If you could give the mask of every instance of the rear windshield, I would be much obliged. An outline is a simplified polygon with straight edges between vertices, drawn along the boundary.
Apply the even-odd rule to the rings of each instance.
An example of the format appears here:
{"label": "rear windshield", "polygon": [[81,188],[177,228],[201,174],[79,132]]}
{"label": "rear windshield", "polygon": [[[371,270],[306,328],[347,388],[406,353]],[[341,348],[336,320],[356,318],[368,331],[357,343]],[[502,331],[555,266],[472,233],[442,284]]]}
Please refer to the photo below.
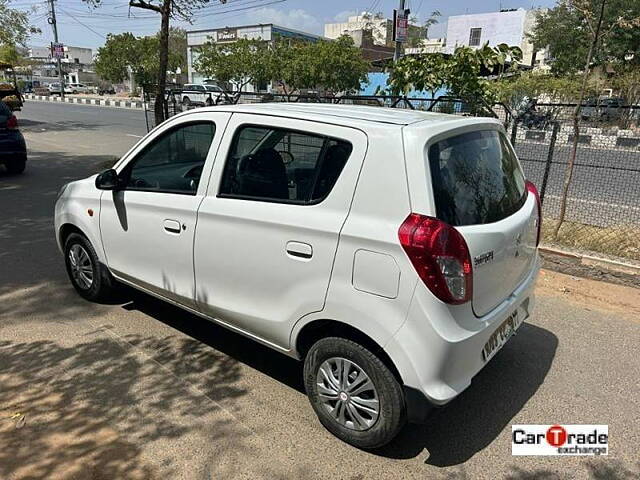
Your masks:
{"label": "rear windshield", "polygon": [[448,138],[433,144],[428,153],[437,213],[438,218],[452,225],[457,226],[492,223],[505,218],[516,212],[525,203],[525,179],[519,163],[503,134],[492,130],[470,132]]}

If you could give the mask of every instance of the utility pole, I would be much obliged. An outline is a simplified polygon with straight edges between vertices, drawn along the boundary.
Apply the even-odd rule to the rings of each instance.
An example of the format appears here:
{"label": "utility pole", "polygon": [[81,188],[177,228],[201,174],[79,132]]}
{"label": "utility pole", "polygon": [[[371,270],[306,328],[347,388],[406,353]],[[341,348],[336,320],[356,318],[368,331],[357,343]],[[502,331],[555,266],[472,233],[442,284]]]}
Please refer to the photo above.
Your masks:
{"label": "utility pole", "polygon": [[[394,25],[393,30],[397,37],[397,16],[401,14],[404,15],[405,5],[405,0],[399,0],[399,8],[395,17],[394,18]],[[394,62],[398,61],[401,55],[401,42],[395,41]]]}
{"label": "utility pole", "polygon": [[[52,25],[54,36],[54,43],[57,44],[59,43],[57,27],[55,8],[54,4],[55,0],[49,0],[50,4],[51,11],[51,15],[48,21]],[[64,78],[64,74],[62,70],[62,63],[60,58],[58,56],[57,61],[57,65],[59,76],[60,87],[60,91],[61,99],[64,100],[65,96],[64,88],[65,86]]]}

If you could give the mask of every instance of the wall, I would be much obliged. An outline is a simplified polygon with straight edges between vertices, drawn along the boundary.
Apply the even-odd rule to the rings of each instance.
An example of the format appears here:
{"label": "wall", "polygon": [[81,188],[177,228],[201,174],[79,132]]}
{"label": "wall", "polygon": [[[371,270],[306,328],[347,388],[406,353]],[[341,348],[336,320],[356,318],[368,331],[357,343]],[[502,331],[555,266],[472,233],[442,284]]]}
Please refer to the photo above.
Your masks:
{"label": "wall", "polygon": [[389,19],[365,19],[361,16],[353,16],[348,18],[347,22],[325,24],[324,29],[324,36],[331,39],[335,39],[347,32],[351,32],[361,30],[368,26],[372,29],[374,44],[385,46],[393,46],[392,31],[392,21]]}
{"label": "wall", "polygon": [[523,42],[524,24],[526,10],[520,9],[515,11],[453,16],[449,17],[447,25],[447,50],[452,52],[455,46],[469,45],[470,32],[471,28],[482,28],[480,43],[481,45],[488,41],[490,45],[494,46],[500,43],[506,43],[509,45],[519,45]]}
{"label": "wall", "polygon": [[[529,10],[519,9],[514,11],[498,12],[454,16],[449,17],[447,25],[446,52],[451,54],[457,46],[469,46],[470,28],[482,28],[480,46],[488,41],[490,46],[495,46],[501,43],[505,43],[511,46],[519,46],[523,52],[522,64],[532,65],[534,61],[534,51],[533,46],[525,36],[535,27],[536,15],[540,10]],[[536,52],[535,59],[540,61],[536,66],[541,69],[546,67],[545,58],[547,53],[543,50]]]}

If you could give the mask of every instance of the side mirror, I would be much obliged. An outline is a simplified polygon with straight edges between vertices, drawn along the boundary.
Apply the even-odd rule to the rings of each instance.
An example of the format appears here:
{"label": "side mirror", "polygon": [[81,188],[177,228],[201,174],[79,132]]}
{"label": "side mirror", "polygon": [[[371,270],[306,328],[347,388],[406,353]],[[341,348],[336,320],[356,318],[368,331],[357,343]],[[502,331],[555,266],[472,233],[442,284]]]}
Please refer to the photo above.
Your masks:
{"label": "side mirror", "polygon": [[120,180],[117,173],[114,169],[109,169],[102,172],[96,177],[95,184],[96,188],[102,190],[117,190],[120,186]]}

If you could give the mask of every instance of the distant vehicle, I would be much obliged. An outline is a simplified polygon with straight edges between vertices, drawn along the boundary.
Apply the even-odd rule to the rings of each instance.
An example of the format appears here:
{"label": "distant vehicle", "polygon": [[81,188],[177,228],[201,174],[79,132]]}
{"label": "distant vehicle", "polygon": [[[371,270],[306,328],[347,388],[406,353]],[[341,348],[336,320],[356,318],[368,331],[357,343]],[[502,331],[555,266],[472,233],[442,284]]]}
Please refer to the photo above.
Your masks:
{"label": "distant vehicle", "polygon": [[181,92],[182,97],[181,101],[184,106],[188,106],[195,104],[206,106],[211,106],[220,103],[220,100],[224,98],[224,93],[223,89],[216,85],[208,84],[185,84]]}
{"label": "distant vehicle", "polygon": [[[378,448],[392,440],[406,421],[424,422],[432,405],[445,405],[464,391],[533,312],[535,282],[539,269],[540,202],[536,187],[528,181],[499,119],[475,118],[378,107],[286,103],[224,106],[200,109],[169,118],[136,144],[111,170],[62,186],[55,207],[55,233],[71,283],[82,297],[96,302],[109,297],[117,281],[141,289],[304,362],[301,379],[319,421],[339,438],[362,449]],[[532,356],[538,346],[525,329],[525,340],[511,347]],[[515,386],[504,378],[495,380],[508,403]],[[268,413],[279,423],[289,413],[284,409]],[[499,408],[498,402],[477,405],[478,409]],[[480,381],[500,372],[494,369]]]}
{"label": "distant vehicle", "polygon": [[552,118],[552,115],[550,111],[541,112],[537,110],[537,99],[525,97],[525,98],[521,104],[516,110],[516,119],[524,128],[542,130],[546,129]]}
{"label": "distant vehicle", "polygon": [[623,114],[627,105],[624,99],[617,97],[609,97],[598,99],[592,98],[587,100],[586,105],[582,110],[582,116],[583,120],[598,121],[608,121],[620,118]]}
{"label": "distant vehicle", "polygon": [[18,127],[18,123],[17,119],[9,107],[2,101],[0,101],[0,164],[4,164],[8,171],[13,174],[20,174],[25,170],[27,158],[26,145],[24,138]]}
{"label": "distant vehicle", "polygon": [[99,95],[103,95],[107,94],[110,95],[115,95],[116,92],[113,86],[100,86],[102,87],[98,87],[98,93]]}
{"label": "distant vehicle", "polygon": [[[92,89],[86,85],[81,83],[70,83],[69,82],[68,87],[71,91],[71,93],[89,93],[93,90]],[[65,91],[66,93],[66,89],[65,87]]]}
{"label": "distant vehicle", "polygon": [[[61,93],[61,87],[60,83],[55,82],[57,83],[52,83],[47,87],[50,94],[56,94],[60,95]],[[69,84],[65,84],[64,91],[65,94],[68,94],[75,93]]]}

